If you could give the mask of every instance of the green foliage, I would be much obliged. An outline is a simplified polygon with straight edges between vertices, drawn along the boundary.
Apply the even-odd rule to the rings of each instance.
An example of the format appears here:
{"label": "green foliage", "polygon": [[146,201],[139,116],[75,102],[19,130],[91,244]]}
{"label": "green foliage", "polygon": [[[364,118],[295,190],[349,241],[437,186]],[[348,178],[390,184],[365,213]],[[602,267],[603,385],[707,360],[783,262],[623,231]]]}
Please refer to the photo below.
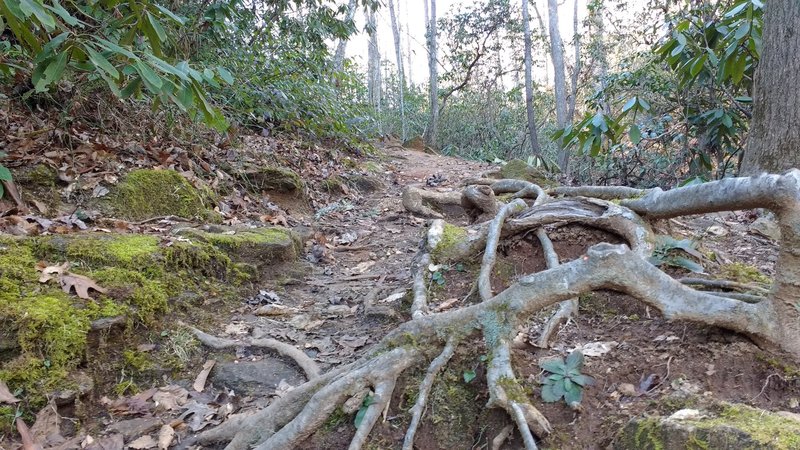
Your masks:
{"label": "green foliage", "polygon": [[368,409],[371,405],[375,403],[374,397],[371,395],[366,395],[358,411],[355,416],[354,421],[354,425],[358,430]]}
{"label": "green foliage", "polygon": [[653,251],[653,255],[649,258],[649,262],[656,266],[664,265],[683,268],[696,273],[704,273],[703,266],[699,263],[683,256],[680,256],[677,251],[681,251],[694,257],[699,260],[703,260],[703,255],[697,249],[697,242],[692,240],[686,239],[677,240],[669,236],[656,236],[656,245]]}
{"label": "green foliage", "polygon": [[579,350],[574,350],[567,357],[565,362],[562,358],[548,360],[540,363],[540,367],[545,371],[549,373],[542,382],[542,389],[541,394],[543,401],[551,403],[556,402],[563,398],[568,405],[572,406],[580,404],[583,394],[583,388],[592,384],[595,381],[590,377],[581,373],[581,369],[584,362],[584,357]]}
{"label": "green foliage", "polygon": [[[4,181],[12,181],[12,176],[10,170],[2,164],[0,164],[0,198],[2,198],[4,194],[5,189],[2,183]],[[0,158],[6,156],[4,153],[0,152]]]}
{"label": "green foliage", "polygon": [[63,5],[57,0],[5,0],[0,6],[0,30],[8,26],[18,43],[13,47],[5,45],[0,56],[12,56],[12,63],[0,63],[0,73],[11,75],[20,72],[30,76],[33,92],[40,93],[49,91],[61,80],[85,81],[102,80],[113,94],[120,99],[136,98],[149,100],[156,107],[167,102],[221,130],[228,127],[222,114],[207,101],[205,93],[208,86],[217,86],[221,82],[231,82],[232,78],[229,71],[222,67],[198,66],[176,58],[173,30],[187,25],[187,19],[179,16],[151,0],[97,2],[85,0],[69,1]]}

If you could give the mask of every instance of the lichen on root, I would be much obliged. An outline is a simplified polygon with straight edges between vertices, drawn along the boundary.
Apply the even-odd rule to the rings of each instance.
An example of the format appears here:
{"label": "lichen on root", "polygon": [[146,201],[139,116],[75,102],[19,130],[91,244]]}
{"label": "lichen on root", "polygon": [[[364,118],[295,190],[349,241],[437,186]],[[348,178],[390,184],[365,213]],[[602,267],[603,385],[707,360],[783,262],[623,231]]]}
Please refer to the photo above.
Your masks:
{"label": "lichen on root", "polygon": [[[651,190],[629,197],[618,204],[602,200],[582,198],[554,199],[539,195],[532,206],[519,199],[501,208],[492,221],[472,226],[466,238],[455,244],[449,258],[468,257],[483,252],[483,266],[477,281],[482,299],[479,303],[433,314],[427,306],[424,287],[430,247],[417,259],[412,320],[398,326],[361,358],[310,380],[262,410],[246,417],[237,417],[184,443],[228,442],[227,449],[293,449],[321,426],[344,402],[370,388],[376,393],[376,402],[369,407],[349,447],[358,450],[390,398],[398,376],[410,368],[429,367],[412,410],[412,418],[403,447],[412,449],[415,428],[419,423],[431,383],[445,367],[458,345],[480,337],[491,352],[487,380],[491,406],[505,410],[521,433],[526,450],[536,449],[535,437],[543,437],[551,429],[546,418],[538,412],[514,372],[509,346],[518,327],[544,308],[602,288],[626,293],[659,311],[666,319],[691,321],[729,329],[748,335],[761,345],[779,347],[800,358],[800,308],[796,307],[800,292],[800,259],[795,250],[800,244],[800,170],[786,174],[724,180],[667,191]],[[653,242],[647,219],[757,207],[771,208],[779,218],[783,238],[773,291],[759,303],[750,303],[698,291],[669,276],[647,261]],[[628,244],[614,245],[603,242],[590,247],[582,257],[561,265],[551,259],[548,270],[523,276],[500,293],[494,294],[485,273],[491,270],[498,244],[512,236],[566,223],[605,229],[623,238]],[[434,226],[441,230],[428,235],[442,237],[443,223],[435,220]],[[604,188],[581,190],[603,196]],[[415,204],[409,209],[416,213],[426,213]]]}

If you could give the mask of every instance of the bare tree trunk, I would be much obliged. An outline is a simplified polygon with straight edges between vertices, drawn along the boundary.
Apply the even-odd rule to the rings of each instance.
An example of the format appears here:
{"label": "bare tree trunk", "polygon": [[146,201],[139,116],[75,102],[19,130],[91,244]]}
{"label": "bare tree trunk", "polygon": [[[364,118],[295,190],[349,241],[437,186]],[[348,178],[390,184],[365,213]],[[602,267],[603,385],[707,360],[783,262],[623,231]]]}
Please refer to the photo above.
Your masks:
{"label": "bare tree trunk", "polygon": [[398,104],[400,109],[401,125],[401,137],[404,142],[407,138],[406,133],[406,127],[404,101],[404,80],[402,50],[400,36],[400,32],[394,6],[394,0],[389,0],[388,2],[393,35],[396,55],[398,78]]}
{"label": "bare tree trunk", "polygon": [[[334,64],[337,71],[341,71],[343,68],[343,64],[345,55],[346,47],[348,39],[341,39],[338,44],[335,52],[334,59]],[[349,0],[348,7],[347,18],[347,22],[352,21],[355,14],[357,4],[356,0]]]}
{"label": "bare tree trunk", "polygon": [[429,90],[430,116],[428,125],[425,135],[425,144],[435,148],[438,132],[439,105],[438,92],[437,44],[436,7],[436,0],[430,0],[430,8],[428,8],[427,0],[423,0],[425,4],[426,18],[430,14],[427,24],[428,35],[429,71]]}
{"label": "bare tree trunk", "polygon": [[601,92],[600,101],[600,108],[604,114],[611,115],[610,106],[605,94],[605,90],[607,86],[606,82],[608,73],[608,64],[606,55],[604,16],[605,7],[601,2],[596,9],[591,12],[592,16],[592,22],[594,28],[592,38],[593,43],[590,51],[594,60],[597,62],[596,66],[598,71],[597,78],[597,90]]}
{"label": "bare tree trunk", "polygon": [[524,52],[525,70],[525,98],[527,117],[528,129],[532,153],[537,157],[541,157],[541,149],[538,138],[533,103],[532,61],[532,47],[530,27],[530,19],[528,7],[529,0],[522,0],[522,5],[523,27],[525,48]]}
{"label": "bare tree trunk", "polygon": [[746,149],[740,171],[742,175],[756,175],[764,171],[780,172],[790,168],[800,167],[800,110],[800,91],[797,87],[800,82],[800,60],[797,56],[800,50],[800,3],[796,0],[775,0],[767,3],[764,16],[762,56],[755,75],[753,116]]}
{"label": "bare tree trunk", "polygon": [[[549,46],[549,38],[547,34],[547,29],[544,24],[542,17],[534,0],[533,4],[533,8],[536,15],[539,26],[539,31],[542,38],[545,43]],[[547,57],[544,56],[544,69],[545,80],[544,82],[545,86],[549,86],[549,73],[547,65],[548,65]]]}
{"label": "bare tree trunk", "polygon": [[[560,35],[558,13],[558,4],[557,0],[548,0],[548,10],[550,42],[551,55],[554,72],[556,115],[557,127],[562,128],[567,126],[566,79],[565,74],[563,43]],[[559,149],[558,163],[562,173],[567,174],[568,172],[569,153],[563,147],[561,140],[559,140]]]}
{"label": "bare tree trunk", "polygon": [[578,0],[574,0],[573,24],[574,30],[574,44],[575,60],[573,69],[571,91],[567,119],[570,123],[574,121],[574,117],[576,106],[578,87],[578,81],[581,69],[580,39],[578,15]]}
{"label": "bare tree trunk", "polygon": [[405,15],[406,31],[406,42],[407,46],[406,48],[407,56],[407,77],[406,77],[408,85],[412,87],[414,86],[413,78],[412,61],[412,55],[411,38],[408,14],[409,7],[404,10]]}
{"label": "bare tree trunk", "polygon": [[370,34],[370,38],[368,48],[368,95],[370,103],[377,113],[379,118],[379,133],[383,133],[382,122],[380,118],[381,108],[381,84],[380,61],[380,53],[378,45],[377,28],[377,22],[373,10],[367,10],[367,24]]}

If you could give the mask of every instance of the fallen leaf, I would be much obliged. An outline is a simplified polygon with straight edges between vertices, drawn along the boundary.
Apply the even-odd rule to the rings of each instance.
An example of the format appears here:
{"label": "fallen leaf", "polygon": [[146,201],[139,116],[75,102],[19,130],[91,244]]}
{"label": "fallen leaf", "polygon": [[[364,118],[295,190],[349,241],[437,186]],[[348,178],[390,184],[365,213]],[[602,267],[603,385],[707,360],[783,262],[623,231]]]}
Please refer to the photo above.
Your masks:
{"label": "fallen leaf", "polygon": [[293,308],[291,308],[284,305],[268,304],[269,305],[264,305],[258,308],[253,313],[258,316],[276,316],[285,315],[297,311]]}
{"label": "fallen leaf", "polygon": [[208,405],[199,403],[197,401],[193,400],[186,405],[187,410],[179,418],[186,423],[193,432],[196,432],[204,428],[209,425],[215,425],[221,422],[219,421],[210,420],[216,415],[216,410]]}
{"label": "fallen leaf", "polygon": [[49,266],[45,263],[40,261],[36,266],[37,271],[43,272],[42,273],[39,279],[39,283],[45,283],[53,279],[57,278],[67,271],[69,267],[69,263],[66,262],[60,265],[54,266]]}
{"label": "fallen leaf", "polygon": [[162,408],[165,410],[174,410],[185,404],[188,399],[188,391],[182,387],[177,385],[171,385],[159,388],[157,392],[153,394],[152,398],[158,407]]}
{"label": "fallen leaf", "polygon": [[215,364],[216,360],[207,360],[203,366],[203,368],[196,378],[193,384],[193,389],[198,392],[202,392],[204,390],[206,381],[209,374]]}
{"label": "fallen leaf", "polygon": [[120,434],[113,434],[113,435],[95,440],[88,435],[86,439],[81,446],[84,450],[123,450],[124,446],[124,437]]}
{"label": "fallen leaf", "polygon": [[3,380],[0,380],[0,403],[14,404],[21,401],[15,397],[9,390],[9,389]]}
{"label": "fallen leaf", "polygon": [[173,428],[169,425],[164,425],[159,432],[158,439],[158,443],[157,443],[159,450],[166,450],[170,445],[175,436],[175,432]]}
{"label": "fallen leaf", "polygon": [[61,277],[59,281],[63,291],[69,294],[73,288],[78,296],[83,299],[92,299],[88,292],[91,289],[104,294],[108,292],[107,290],[99,286],[91,279],[85,276],[70,273],[64,273]]}
{"label": "fallen leaf", "polygon": [[140,437],[133,441],[128,444],[128,448],[139,450],[148,449],[156,447],[158,444],[150,435],[146,435]]}
{"label": "fallen leaf", "polygon": [[22,450],[40,450],[43,448],[35,440],[30,431],[25,423],[19,416],[16,420],[16,427],[21,439],[22,443]]}
{"label": "fallen leaf", "polygon": [[577,348],[580,349],[584,356],[591,357],[598,357],[603,355],[609,352],[619,344],[615,341],[599,341],[585,344]]}
{"label": "fallen leaf", "polygon": [[402,299],[405,296],[406,292],[404,291],[402,292],[395,293],[381,300],[380,299],[380,303],[387,303]]}
{"label": "fallen leaf", "polygon": [[65,441],[60,431],[60,417],[57,412],[56,407],[54,403],[50,403],[37,413],[35,423],[31,426],[30,431],[37,441],[43,443],[47,448]]}

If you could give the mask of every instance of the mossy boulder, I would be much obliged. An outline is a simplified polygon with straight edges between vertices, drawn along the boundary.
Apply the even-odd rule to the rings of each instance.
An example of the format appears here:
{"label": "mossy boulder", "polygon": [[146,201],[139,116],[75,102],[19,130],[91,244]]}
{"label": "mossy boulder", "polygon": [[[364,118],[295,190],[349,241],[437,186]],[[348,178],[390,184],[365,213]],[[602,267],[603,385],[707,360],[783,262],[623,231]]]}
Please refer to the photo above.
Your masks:
{"label": "mossy boulder", "polygon": [[[201,304],[210,298],[225,299],[239,298],[235,293],[247,276],[246,272],[215,246],[201,242],[196,243],[176,242],[169,246],[161,245],[158,237],[134,234],[82,233],[79,234],[32,237],[0,237],[0,377],[13,390],[22,389],[22,399],[34,410],[46,401],[46,396],[55,390],[71,389],[69,373],[81,365],[108,375],[114,380],[119,373],[114,361],[129,345],[136,346],[147,334],[145,330],[161,330],[170,323],[161,321],[171,314],[185,314],[191,310],[194,318],[202,318],[205,310]],[[88,277],[106,290],[105,294],[92,291],[90,300],[63,291],[55,280],[41,284],[36,266],[41,260],[51,265],[68,262],[70,272]],[[114,351],[102,350],[103,358],[89,344],[93,333],[103,333],[105,341],[116,335],[120,341]],[[110,322],[116,329],[93,332],[93,325]]]}
{"label": "mossy boulder", "polygon": [[353,175],[348,178],[350,184],[358,190],[363,193],[371,193],[380,191],[386,188],[381,180],[374,176]]}
{"label": "mossy boulder", "polygon": [[24,200],[28,202],[36,200],[46,207],[49,210],[44,212],[54,212],[61,203],[61,196],[57,185],[58,179],[58,174],[56,169],[44,164],[35,164],[15,169],[12,173],[15,183],[19,188]]}
{"label": "mossy boulder", "polygon": [[800,421],[777,414],[743,405],[722,403],[704,410],[682,410],[669,417],[651,417],[634,419],[625,426],[613,445],[614,450],[674,450],[697,449],[776,450],[800,449]]}
{"label": "mossy boulder", "polygon": [[128,220],[142,220],[154,217],[173,215],[190,219],[199,219],[209,221],[219,221],[219,216],[212,211],[215,196],[209,191],[202,192],[193,186],[182,176],[174,170],[163,170],[141,169],[130,172],[110,193],[100,204],[116,217]]}
{"label": "mossy boulder", "polygon": [[518,159],[515,159],[508,162],[500,168],[499,174],[499,178],[506,179],[518,179],[528,181],[536,184],[544,188],[554,187],[558,184],[548,178],[547,173],[540,169],[532,166],[526,162]]}
{"label": "mossy boulder", "polygon": [[241,178],[250,192],[255,194],[259,194],[263,191],[281,193],[299,197],[304,194],[304,183],[298,174],[292,170],[284,167],[270,166],[247,170],[241,174]]}
{"label": "mossy boulder", "polygon": [[188,228],[179,230],[178,234],[213,246],[224,252],[232,259],[237,262],[251,265],[260,269],[275,264],[290,262],[297,260],[302,250],[302,244],[298,234],[288,229],[280,227],[250,228],[240,228],[216,226],[205,229]]}
{"label": "mossy boulder", "polygon": [[427,242],[433,261],[438,264],[452,262],[456,261],[461,253],[461,246],[465,244],[468,240],[468,233],[466,229],[437,219],[430,228],[428,234]]}

